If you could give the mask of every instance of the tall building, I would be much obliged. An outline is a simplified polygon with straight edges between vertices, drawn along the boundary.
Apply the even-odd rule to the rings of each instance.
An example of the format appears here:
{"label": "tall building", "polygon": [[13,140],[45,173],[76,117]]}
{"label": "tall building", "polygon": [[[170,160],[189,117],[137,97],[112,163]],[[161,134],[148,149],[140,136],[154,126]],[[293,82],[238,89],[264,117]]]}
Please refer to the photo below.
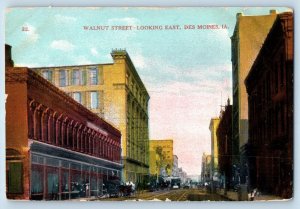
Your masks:
{"label": "tall building", "polygon": [[150,140],[150,150],[149,148],[150,156],[150,163],[149,161],[150,169],[150,174],[152,175],[171,176],[172,174],[174,160],[173,149],[173,140],[171,139],[167,139],[163,140]]}
{"label": "tall building", "polygon": [[62,91],[28,68],[18,68],[7,66],[5,73],[5,91],[7,95],[6,106],[6,180],[7,198],[11,199],[58,200],[96,196],[103,194],[103,183],[109,180],[120,179],[122,167],[121,160],[121,135],[120,131],[78,103]]}
{"label": "tall building", "polygon": [[211,180],[216,181],[219,175],[218,162],[218,143],[217,134],[217,130],[220,120],[219,118],[212,118],[210,122],[209,129],[211,133],[211,171],[210,170],[211,177],[210,175]]}
{"label": "tall building", "polygon": [[138,183],[143,183],[148,175],[149,171],[149,148],[148,107],[149,95],[132,62],[128,53],[124,50],[113,50],[111,54],[115,62],[107,64],[81,65],[34,68],[35,70],[46,79],[67,93],[80,103],[90,110],[111,123],[121,131],[122,137],[122,157],[124,166],[123,181],[132,181]]}
{"label": "tall building", "polygon": [[240,154],[240,175],[241,183],[244,184],[247,182],[248,174],[248,164],[246,154],[248,139],[248,102],[246,88],[244,84],[244,81],[261,47],[275,20],[277,15],[275,10],[271,10],[269,15],[253,16],[245,16],[241,13],[238,13],[236,17],[236,23],[233,35],[232,34],[231,41],[232,55],[231,59],[232,63],[233,91],[233,105],[232,109],[233,113],[233,141],[239,144]]}
{"label": "tall building", "polygon": [[251,150],[249,159],[250,165],[250,183],[252,188],[257,188],[261,191],[277,195],[279,195],[284,198],[292,198],[293,192],[293,108],[294,72],[293,68],[294,56],[294,24],[293,13],[290,12],[279,14],[264,43],[245,81],[248,93],[249,117],[249,145]]}

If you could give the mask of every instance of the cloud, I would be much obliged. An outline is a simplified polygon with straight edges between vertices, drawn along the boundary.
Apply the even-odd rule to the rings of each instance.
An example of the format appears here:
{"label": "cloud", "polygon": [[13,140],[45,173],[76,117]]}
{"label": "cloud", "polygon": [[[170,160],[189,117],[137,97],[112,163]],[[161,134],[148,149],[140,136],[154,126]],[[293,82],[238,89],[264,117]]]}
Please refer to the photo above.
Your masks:
{"label": "cloud", "polygon": [[93,63],[93,62],[88,59],[84,56],[76,56],[78,57],[74,57],[74,60],[75,64],[80,65],[94,64]]}
{"label": "cloud", "polygon": [[51,48],[56,49],[63,51],[71,51],[76,47],[73,44],[68,41],[64,40],[54,40],[50,45]]}
{"label": "cloud", "polygon": [[135,67],[138,68],[144,68],[146,67],[146,63],[145,59],[143,55],[139,53],[140,54],[134,54],[130,55]]}
{"label": "cloud", "polygon": [[34,43],[35,42],[39,39],[40,35],[37,33],[36,28],[32,25],[28,23],[26,23],[22,26],[26,28],[25,34],[27,35],[27,38],[30,43]]}
{"label": "cloud", "polygon": [[56,16],[55,14],[55,20],[60,23],[64,23],[68,24],[76,22],[77,19],[75,17],[60,15],[61,14],[57,14]]}
{"label": "cloud", "polygon": [[95,49],[94,47],[90,49],[91,54],[94,56],[98,56],[99,54],[96,48]]}

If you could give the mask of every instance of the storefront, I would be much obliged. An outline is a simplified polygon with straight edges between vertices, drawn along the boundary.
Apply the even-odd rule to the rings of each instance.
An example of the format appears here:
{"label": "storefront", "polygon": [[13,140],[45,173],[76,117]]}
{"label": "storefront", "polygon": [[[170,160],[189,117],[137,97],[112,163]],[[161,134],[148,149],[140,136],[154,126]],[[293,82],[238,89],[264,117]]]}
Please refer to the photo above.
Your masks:
{"label": "storefront", "polygon": [[80,198],[95,197],[103,195],[103,186],[107,181],[116,180],[120,180],[121,170],[121,165],[116,163],[109,162],[101,159],[98,159],[82,154],[60,149],[39,143],[33,143],[32,145],[31,158],[30,199],[37,200],[62,200]]}

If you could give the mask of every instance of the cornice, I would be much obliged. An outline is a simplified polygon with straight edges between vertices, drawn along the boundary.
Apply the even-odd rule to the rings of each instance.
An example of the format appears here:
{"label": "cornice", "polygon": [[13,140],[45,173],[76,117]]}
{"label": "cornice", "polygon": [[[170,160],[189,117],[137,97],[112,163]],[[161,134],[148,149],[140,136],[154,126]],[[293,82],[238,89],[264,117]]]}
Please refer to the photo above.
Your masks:
{"label": "cornice", "polygon": [[113,133],[117,137],[121,137],[121,132],[96,114],[92,112],[76,101],[64,92],[57,87],[52,84],[32,70],[28,68],[11,67],[7,67],[5,72],[6,78],[5,77],[6,83],[26,83],[36,88],[42,89],[42,90],[47,92],[47,95],[52,96],[59,97],[59,99],[66,103],[68,108],[72,108],[73,109],[80,114],[86,116],[90,120],[101,127],[102,127],[108,131]]}

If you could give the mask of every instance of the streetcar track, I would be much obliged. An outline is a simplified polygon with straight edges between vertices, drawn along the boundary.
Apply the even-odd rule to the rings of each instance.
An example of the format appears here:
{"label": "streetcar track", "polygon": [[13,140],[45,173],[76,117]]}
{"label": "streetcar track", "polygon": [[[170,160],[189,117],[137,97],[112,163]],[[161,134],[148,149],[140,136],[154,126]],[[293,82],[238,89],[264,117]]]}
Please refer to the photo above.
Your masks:
{"label": "streetcar track", "polygon": [[176,201],[180,201],[188,192],[189,191],[185,191]]}

